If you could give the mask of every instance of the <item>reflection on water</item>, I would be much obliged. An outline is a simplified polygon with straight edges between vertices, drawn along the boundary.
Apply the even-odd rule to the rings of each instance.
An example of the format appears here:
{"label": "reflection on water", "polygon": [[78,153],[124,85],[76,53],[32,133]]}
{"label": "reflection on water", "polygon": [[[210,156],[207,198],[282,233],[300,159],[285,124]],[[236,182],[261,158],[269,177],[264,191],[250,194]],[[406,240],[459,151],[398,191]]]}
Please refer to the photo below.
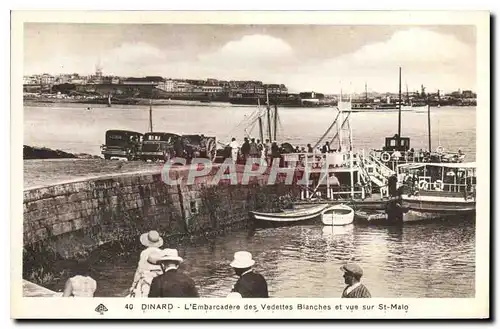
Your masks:
{"label": "reflection on water", "polygon": [[[475,264],[474,239],[475,225],[473,221],[449,222],[410,224],[400,228],[386,227],[362,227],[351,225],[343,227],[302,226],[262,229],[250,232],[240,231],[196,245],[168,246],[164,247],[177,247],[185,262],[182,267],[196,282],[202,297],[226,297],[237,279],[229,265],[235,251],[246,250],[252,252],[256,260],[256,269],[267,278],[271,297],[339,297],[344,287],[340,266],[347,261],[356,261],[362,266],[365,274],[362,280],[367,286],[374,297],[474,297]],[[118,258],[111,263],[96,264],[96,278],[99,284],[98,296],[124,296],[131,283],[138,255],[134,254]]]}
{"label": "reflection on water", "polygon": [[[236,250],[247,250],[253,253],[257,262],[256,268],[267,278],[271,297],[339,297],[344,287],[340,266],[345,261],[352,260],[360,263],[365,272],[363,280],[374,297],[474,297],[475,257],[474,222],[441,222],[407,225],[402,228],[300,226],[263,229],[252,232],[237,232],[198,245],[166,246],[178,248],[181,255],[186,260],[182,267],[196,282],[203,297],[226,296],[237,279],[228,264]],[[42,146],[74,152],[99,154],[106,129],[127,129],[146,132],[148,125],[148,106],[117,106],[89,111],[78,105],[64,105],[50,107],[24,106],[24,144]],[[164,131],[188,134],[199,133],[217,136],[218,140],[228,141],[231,136],[242,138],[245,126],[234,129],[243,119],[254,111],[256,107],[218,107],[154,106],[154,126]],[[431,110],[433,145],[440,145],[451,151],[463,150],[467,155],[466,161],[475,161],[476,109],[444,107]],[[318,140],[334,119],[334,108],[308,109],[280,109],[280,137],[293,143],[307,144]],[[397,125],[398,112],[380,113],[361,112],[351,115],[354,148],[381,148],[385,137],[394,135]],[[129,289],[138,260],[138,253],[95,263],[98,296],[124,296]],[[405,136],[411,137],[411,147],[417,149],[427,147],[427,114],[410,112],[402,114],[402,131]],[[65,282],[56,282],[51,288],[59,290]]]}

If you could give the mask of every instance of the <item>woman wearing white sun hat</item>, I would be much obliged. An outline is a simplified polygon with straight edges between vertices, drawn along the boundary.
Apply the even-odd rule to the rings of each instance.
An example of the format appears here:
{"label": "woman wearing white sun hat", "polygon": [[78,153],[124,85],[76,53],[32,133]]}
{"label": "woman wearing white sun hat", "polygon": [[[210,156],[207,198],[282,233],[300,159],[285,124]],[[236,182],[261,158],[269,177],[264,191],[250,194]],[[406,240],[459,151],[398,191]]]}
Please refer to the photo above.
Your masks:
{"label": "woman wearing white sun hat", "polygon": [[[147,248],[141,252],[139,262],[134,276],[134,280],[132,286],[130,290],[130,297],[147,297],[147,292],[148,291],[144,292],[142,288],[144,281],[149,285],[151,278],[151,273],[157,274],[155,273],[160,272],[161,275],[161,267],[158,265],[149,263],[148,258],[152,253],[161,251],[160,247],[163,245],[163,240],[157,231],[152,230],[141,235],[139,239],[142,245]],[[146,292],[146,296],[142,296],[145,294]]]}
{"label": "woman wearing white sun hat", "polygon": [[267,282],[261,274],[255,272],[251,267],[256,263],[252,258],[252,254],[246,251],[239,251],[234,254],[234,258],[230,265],[235,271],[239,278],[231,292],[234,293],[239,293],[244,298],[269,298]]}

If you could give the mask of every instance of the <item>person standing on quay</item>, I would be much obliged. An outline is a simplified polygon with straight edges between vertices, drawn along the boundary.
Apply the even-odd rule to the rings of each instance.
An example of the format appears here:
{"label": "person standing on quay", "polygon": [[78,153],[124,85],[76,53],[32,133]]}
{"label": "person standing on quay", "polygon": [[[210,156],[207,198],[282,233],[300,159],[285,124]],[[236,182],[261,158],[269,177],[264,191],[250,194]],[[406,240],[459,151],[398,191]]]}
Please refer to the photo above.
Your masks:
{"label": "person standing on quay", "polygon": [[344,298],[371,298],[371,294],[368,290],[360,281],[363,274],[363,271],[359,265],[352,263],[344,265],[339,268],[345,273],[343,275],[345,283],[347,286],[344,290],[341,297]]}
{"label": "person standing on quay", "polygon": [[229,145],[231,149],[231,156],[234,163],[236,163],[238,158],[239,146],[239,144],[233,136],[231,143]]}
{"label": "person standing on quay", "polygon": [[132,285],[130,289],[130,295],[134,297],[141,297],[143,293],[142,284],[146,276],[147,278],[150,271],[154,270],[152,264],[148,263],[148,258],[152,253],[157,252],[161,250],[160,248],[163,244],[163,240],[157,231],[153,230],[148,232],[141,235],[139,239],[142,245],[147,248],[141,252],[139,259],[138,266],[135,273],[134,278]]}
{"label": "person standing on quay", "polygon": [[178,272],[179,266],[184,260],[178,255],[177,249],[165,249],[159,252],[153,253],[149,259],[149,263],[158,264],[162,267],[163,274],[153,278],[149,292],[148,297],[189,297],[193,298],[200,297],[194,281],[189,276],[179,271]]}
{"label": "person standing on quay", "polygon": [[234,254],[234,258],[230,265],[235,271],[239,278],[231,292],[240,294],[242,298],[269,298],[267,282],[264,277],[260,274],[253,271],[252,267],[255,263],[250,252],[245,251],[239,251]]}

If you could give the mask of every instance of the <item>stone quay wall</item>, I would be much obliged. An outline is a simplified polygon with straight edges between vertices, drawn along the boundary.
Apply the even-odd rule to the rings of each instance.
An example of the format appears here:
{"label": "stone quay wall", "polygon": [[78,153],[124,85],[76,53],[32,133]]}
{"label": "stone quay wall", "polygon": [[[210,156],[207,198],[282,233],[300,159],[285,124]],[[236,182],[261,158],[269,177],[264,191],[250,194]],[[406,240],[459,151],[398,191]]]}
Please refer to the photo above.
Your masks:
{"label": "stone quay wall", "polygon": [[[197,178],[194,184],[167,185],[163,180],[161,171],[113,174],[61,183],[56,185],[31,188],[24,190],[23,218],[24,228],[23,244],[25,248],[36,252],[53,251],[63,258],[71,258],[90,251],[103,244],[133,238],[151,229],[156,229],[166,238],[182,235],[200,236],[219,231],[236,224],[247,224],[250,220],[249,211],[256,210],[263,211],[276,210],[279,206],[280,197],[296,193],[296,187],[292,185],[285,185],[279,176],[276,183],[267,185],[268,176],[264,174],[258,177],[253,177],[248,185],[237,184],[233,185],[223,181],[216,185],[208,184],[218,170],[215,166],[210,173]],[[182,168],[169,175],[180,177],[186,174],[186,169]],[[237,167],[238,175],[242,175],[243,167]]]}

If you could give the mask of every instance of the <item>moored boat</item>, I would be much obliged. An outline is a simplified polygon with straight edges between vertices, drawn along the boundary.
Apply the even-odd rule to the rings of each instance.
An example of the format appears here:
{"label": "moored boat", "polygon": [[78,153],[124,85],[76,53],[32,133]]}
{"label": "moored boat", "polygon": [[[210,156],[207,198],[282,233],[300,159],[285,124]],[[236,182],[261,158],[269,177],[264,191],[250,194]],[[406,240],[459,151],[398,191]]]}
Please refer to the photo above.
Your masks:
{"label": "moored boat", "polygon": [[289,209],[283,210],[279,212],[267,213],[262,212],[250,211],[250,213],[256,221],[278,224],[288,224],[299,223],[314,219],[318,217],[321,213],[329,204],[322,204],[320,205],[298,209]]}
{"label": "moored boat", "polygon": [[476,198],[475,194],[476,178],[476,163],[410,163],[412,164],[401,165],[397,167],[398,179],[398,184],[409,190],[409,193],[402,194],[402,205],[410,210],[402,216],[404,222],[436,219],[440,219],[446,217],[454,217],[461,218],[465,216],[471,216],[475,215],[476,207]]}
{"label": "moored boat", "polygon": [[385,211],[370,211],[360,210],[355,212],[355,218],[356,222],[359,222],[365,224],[387,223],[388,217]]}
{"label": "moored boat", "polygon": [[321,218],[324,225],[338,226],[351,224],[354,220],[354,210],[350,207],[344,204],[334,205],[328,207],[321,212]]}

